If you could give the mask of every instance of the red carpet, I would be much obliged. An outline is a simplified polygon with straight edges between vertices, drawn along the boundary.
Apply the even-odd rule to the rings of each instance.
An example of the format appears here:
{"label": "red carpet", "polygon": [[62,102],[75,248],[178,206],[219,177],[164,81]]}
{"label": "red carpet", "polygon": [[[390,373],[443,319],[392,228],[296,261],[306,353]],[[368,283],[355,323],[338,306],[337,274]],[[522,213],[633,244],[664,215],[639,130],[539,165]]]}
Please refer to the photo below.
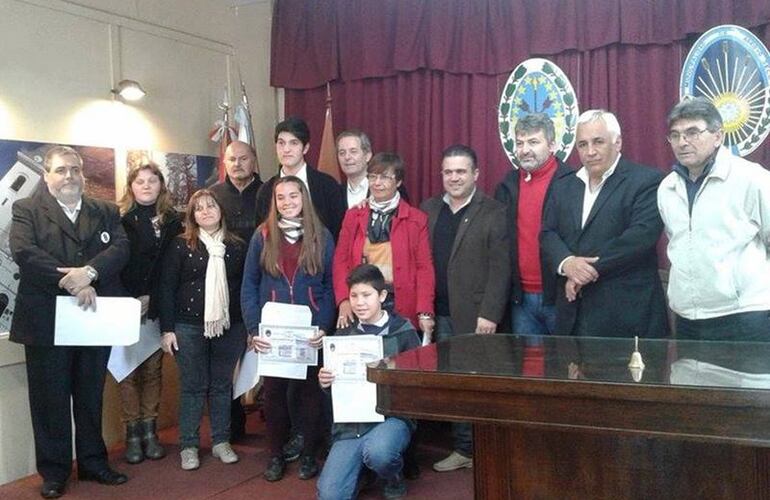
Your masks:
{"label": "red carpet", "polygon": [[[196,471],[182,471],[179,467],[179,451],[176,442],[176,428],[161,432],[161,439],[166,445],[168,456],[160,461],[146,461],[137,465],[128,465],[121,458],[122,449],[112,450],[111,465],[131,478],[126,484],[115,487],[102,486],[95,483],[72,480],[68,483],[64,499],[103,499],[120,500],[143,499],[215,499],[219,500],[254,499],[315,499],[315,480],[303,481],[297,478],[297,463],[290,464],[283,480],[270,484],[261,477],[267,457],[266,442],[263,431],[263,424],[255,414],[250,414],[248,436],[233,447],[241,458],[237,464],[226,465],[211,456],[207,425],[201,429],[204,439],[201,454],[201,467]],[[436,439],[423,439],[427,442],[418,449],[418,459],[422,472],[419,479],[407,482],[409,499],[465,500],[473,498],[473,475],[470,469],[440,474],[432,471],[431,464],[447,455],[447,447],[437,447]],[[0,487],[0,498],[4,500],[39,499],[40,476],[33,475]],[[378,489],[364,491],[359,499],[370,500],[382,498]]]}

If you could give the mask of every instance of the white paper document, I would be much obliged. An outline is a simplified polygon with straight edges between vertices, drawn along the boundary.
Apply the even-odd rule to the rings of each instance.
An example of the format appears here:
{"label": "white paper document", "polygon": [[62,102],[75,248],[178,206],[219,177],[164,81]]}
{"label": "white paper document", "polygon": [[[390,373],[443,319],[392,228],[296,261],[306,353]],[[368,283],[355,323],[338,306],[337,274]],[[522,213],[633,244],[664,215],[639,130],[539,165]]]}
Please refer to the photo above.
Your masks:
{"label": "white paper document", "polygon": [[126,346],[134,344],[139,340],[141,309],[141,304],[139,300],[129,297],[96,297],[96,312],[91,309],[83,310],[77,305],[77,298],[73,297],[58,296],[56,301],[54,345],[63,346]]}
{"label": "white paper document", "polygon": [[154,353],[161,348],[160,339],[160,331],[159,320],[150,321],[149,320],[140,325],[139,341],[133,345],[127,346],[115,346],[112,348],[107,368],[118,383],[124,379],[129,375]]}
{"label": "white paper document", "polygon": [[[271,341],[271,350],[266,353],[258,353],[259,375],[287,378],[306,378],[307,366],[317,366],[317,350],[309,344],[309,339],[317,334],[319,328],[312,326],[279,326],[262,322],[260,326],[260,336]],[[302,377],[298,376],[302,371]]]}
{"label": "white paper document", "polygon": [[334,372],[335,378],[331,386],[332,396],[333,417],[335,423],[351,423],[380,422],[384,421],[384,416],[376,412],[376,385],[366,380],[367,364],[383,359],[383,348],[382,337],[373,335],[354,335],[337,337],[324,337],[323,341],[324,357],[324,366]]}
{"label": "white paper document", "polygon": [[[267,373],[263,373],[258,356],[253,350],[246,351],[237,366],[234,377],[233,394],[233,400],[257,385],[261,375],[276,376],[295,379],[305,379],[307,375],[307,365],[289,365],[282,368],[282,375],[272,375],[270,366],[266,367]],[[312,319],[312,313],[308,306],[270,302],[266,302],[262,310],[262,324],[279,325],[287,327],[292,326],[306,327],[311,325]]]}

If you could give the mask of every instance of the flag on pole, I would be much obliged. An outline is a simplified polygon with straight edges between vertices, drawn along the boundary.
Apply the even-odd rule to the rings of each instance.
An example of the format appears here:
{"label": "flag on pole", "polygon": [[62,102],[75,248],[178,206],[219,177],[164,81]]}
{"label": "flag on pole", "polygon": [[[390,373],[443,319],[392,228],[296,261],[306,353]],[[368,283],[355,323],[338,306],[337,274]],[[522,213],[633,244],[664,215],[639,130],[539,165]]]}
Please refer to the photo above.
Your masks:
{"label": "flag on pole", "polygon": [[252,148],[256,149],[255,145],[255,141],[252,123],[252,117],[244,82],[241,77],[240,68],[238,68],[241,92],[241,100],[236,106],[233,119],[236,125],[237,133],[237,139],[242,142],[249,144]]}
{"label": "flag on pole", "polygon": [[229,126],[229,105],[228,101],[227,90],[225,90],[223,102],[218,106],[222,113],[222,118],[216,121],[213,128],[209,134],[210,140],[219,143],[218,151],[217,174],[217,178],[220,182],[224,180],[226,175],[224,160],[227,147],[232,141],[236,139],[236,133],[234,129]]}
{"label": "flag on pole", "polygon": [[319,156],[318,167],[319,170],[332,176],[338,182],[340,182],[340,177],[337,160],[336,147],[333,128],[332,118],[330,86],[327,81],[326,110],[325,119]]}

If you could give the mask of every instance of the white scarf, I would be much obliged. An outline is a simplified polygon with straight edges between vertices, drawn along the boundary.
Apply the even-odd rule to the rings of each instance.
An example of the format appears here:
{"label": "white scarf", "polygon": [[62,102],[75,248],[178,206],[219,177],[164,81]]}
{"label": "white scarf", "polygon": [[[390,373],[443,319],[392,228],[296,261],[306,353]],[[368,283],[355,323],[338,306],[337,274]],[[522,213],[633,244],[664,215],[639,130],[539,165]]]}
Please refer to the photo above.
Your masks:
{"label": "white scarf", "polygon": [[226,248],[223,241],[224,233],[221,229],[211,235],[201,229],[199,233],[199,239],[205,246],[209,255],[206,272],[205,287],[204,334],[206,338],[220,337],[226,329],[230,328],[229,305],[229,293],[224,259]]}
{"label": "white scarf", "polygon": [[383,202],[379,202],[375,200],[373,196],[369,196],[368,203],[371,210],[377,212],[384,214],[396,209],[399,203],[401,198],[400,194],[397,190],[394,197],[389,200]]}

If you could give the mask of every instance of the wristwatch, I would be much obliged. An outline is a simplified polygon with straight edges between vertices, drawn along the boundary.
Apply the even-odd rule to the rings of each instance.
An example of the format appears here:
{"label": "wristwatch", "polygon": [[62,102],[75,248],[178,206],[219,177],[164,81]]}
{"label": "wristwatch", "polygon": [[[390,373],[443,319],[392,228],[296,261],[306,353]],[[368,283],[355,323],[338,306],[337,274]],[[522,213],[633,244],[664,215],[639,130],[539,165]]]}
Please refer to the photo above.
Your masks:
{"label": "wristwatch", "polygon": [[98,279],[98,272],[91,266],[85,266],[85,271],[86,269],[87,276],[92,283]]}

